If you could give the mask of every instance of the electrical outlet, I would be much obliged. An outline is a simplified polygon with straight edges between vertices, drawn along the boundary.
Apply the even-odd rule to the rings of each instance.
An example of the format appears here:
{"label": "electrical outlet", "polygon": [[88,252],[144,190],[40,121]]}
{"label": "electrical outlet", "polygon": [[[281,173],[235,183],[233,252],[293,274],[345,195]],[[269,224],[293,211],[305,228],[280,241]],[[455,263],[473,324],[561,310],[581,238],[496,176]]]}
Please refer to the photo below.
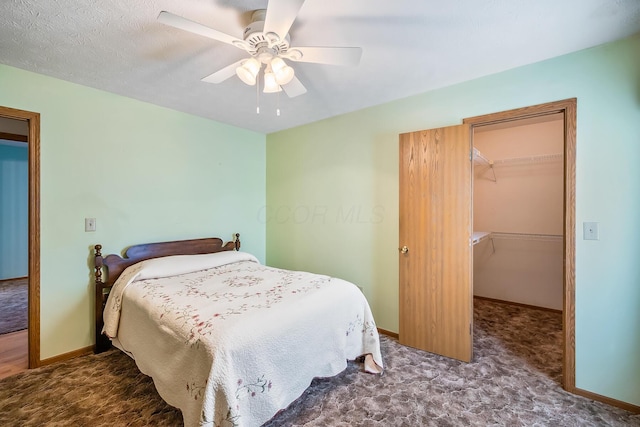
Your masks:
{"label": "electrical outlet", "polygon": [[96,219],[94,218],[85,218],[85,232],[91,232],[96,231]]}
{"label": "electrical outlet", "polygon": [[599,237],[598,222],[584,222],[583,225],[583,240],[599,240]]}

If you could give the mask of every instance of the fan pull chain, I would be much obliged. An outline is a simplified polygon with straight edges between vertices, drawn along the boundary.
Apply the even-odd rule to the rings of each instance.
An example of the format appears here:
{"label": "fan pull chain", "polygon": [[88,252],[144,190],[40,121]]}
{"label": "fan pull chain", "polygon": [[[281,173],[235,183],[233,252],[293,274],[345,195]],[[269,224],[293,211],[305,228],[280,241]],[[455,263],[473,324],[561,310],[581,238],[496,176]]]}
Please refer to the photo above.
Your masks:
{"label": "fan pull chain", "polygon": [[277,103],[276,114],[279,118],[280,114],[280,110],[279,106],[280,98],[280,91],[278,91],[277,94]]}
{"label": "fan pull chain", "polygon": [[260,114],[259,97],[259,89],[260,73],[257,74],[256,79],[256,114]]}

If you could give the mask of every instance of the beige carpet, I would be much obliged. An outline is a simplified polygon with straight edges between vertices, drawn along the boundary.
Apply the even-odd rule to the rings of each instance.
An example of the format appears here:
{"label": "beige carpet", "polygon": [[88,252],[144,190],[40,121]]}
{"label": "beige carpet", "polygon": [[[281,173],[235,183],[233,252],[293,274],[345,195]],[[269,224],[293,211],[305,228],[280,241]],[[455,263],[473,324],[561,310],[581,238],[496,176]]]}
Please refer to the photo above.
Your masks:
{"label": "beige carpet", "polygon": [[25,329],[27,328],[28,309],[27,305],[28,297],[28,279],[22,278],[20,279],[4,280],[0,282],[0,334],[4,334]]}
{"label": "beige carpet", "polygon": [[[352,362],[344,372],[333,378],[314,380],[309,389],[295,402],[265,425],[269,427],[284,426],[534,426],[640,426],[640,416],[600,403],[564,392],[559,383],[561,371],[561,318],[559,314],[478,300],[475,309],[475,325],[474,362],[466,364],[402,346],[389,337],[381,337],[386,370],[383,376],[364,374],[358,364]],[[21,374],[0,381],[0,426],[181,426],[181,413],[167,405],[159,398],[150,379],[139,373],[134,363],[118,350],[99,355],[88,356]]]}

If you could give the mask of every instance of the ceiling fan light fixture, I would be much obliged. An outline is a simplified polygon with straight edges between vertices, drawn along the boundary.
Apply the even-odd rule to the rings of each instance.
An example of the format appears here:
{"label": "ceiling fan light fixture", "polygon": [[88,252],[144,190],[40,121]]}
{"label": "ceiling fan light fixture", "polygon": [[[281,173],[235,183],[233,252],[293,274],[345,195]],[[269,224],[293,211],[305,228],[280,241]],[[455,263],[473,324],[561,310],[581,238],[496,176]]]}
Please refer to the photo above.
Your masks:
{"label": "ceiling fan light fixture", "polygon": [[243,62],[242,65],[236,68],[236,73],[241,80],[246,84],[252,86],[256,84],[256,78],[261,67],[261,63],[254,58],[250,58]]}
{"label": "ceiling fan light fixture", "polygon": [[272,59],[270,66],[275,76],[276,82],[280,85],[285,85],[290,82],[293,78],[295,73],[293,68],[287,65],[283,59],[278,57]]}
{"label": "ceiling fan light fixture", "polygon": [[275,74],[271,71],[267,71],[264,75],[264,86],[263,93],[274,93],[279,92],[282,90],[279,84],[277,83]]}

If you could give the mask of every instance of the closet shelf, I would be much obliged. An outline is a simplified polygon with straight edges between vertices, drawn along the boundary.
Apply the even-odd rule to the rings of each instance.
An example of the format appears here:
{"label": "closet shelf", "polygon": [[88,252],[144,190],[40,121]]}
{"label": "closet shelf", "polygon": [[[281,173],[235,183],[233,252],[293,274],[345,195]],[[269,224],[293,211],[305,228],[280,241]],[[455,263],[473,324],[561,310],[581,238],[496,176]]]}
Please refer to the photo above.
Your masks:
{"label": "closet shelf", "polygon": [[554,241],[563,242],[563,235],[540,234],[522,233],[495,232],[494,232],[491,232],[490,235],[491,239],[514,240],[526,240],[549,241]]}
{"label": "closet shelf", "polygon": [[493,169],[494,162],[485,157],[478,149],[474,147],[473,150],[473,160],[478,166],[482,166],[492,170],[493,176],[493,177],[492,181],[497,182],[497,180],[495,172]]}
{"label": "closet shelf", "polygon": [[563,159],[563,153],[542,155],[520,157],[491,160],[484,156],[475,146],[473,149],[473,162],[480,167],[481,173],[483,173],[490,169],[494,178],[490,178],[493,182],[497,182],[495,167],[506,166],[518,166],[530,164],[536,164],[557,162],[561,162]]}
{"label": "closet shelf", "polygon": [[475,245],[485,240],[489,239],[491,243],[492,253],[495,253],[495,249],[494,240],[521,240],[538,241],[561,242],[563,241],[563,235],[538,234],[526,233],[493,232],[481,231],[474,231],[472,234],[472,245]]}
{"label": "closet shelf", "polygon": [[493,165],[493,161],[490,160],[483,155],[478,149],[474,147],[473,150],[473,160],[478,163],[485,164],[491,166]]}
{"label": "closet shelf", "polygon": [[494,160],[491,164],[495,166],[506,165],[513,165],[532,164],[553,162],[558,161],[562,161],[563,157],[562,153],[557,154],[540,155],[521,157],[500,159]]}
{"label": "closet shelf", "polygon": [[560,161],[563,159],[563,153],[529,156],[519,157],[490,160],[477,149],[474,146],[473,151],[473,158],[474,162],[491,167],[501,165],[514,164],[537,163]]}
{"label": "closet shelf", "polygon": [[490,237],[491,233],[492,232],[480,231],[476,231],[472,233],[472,244],[474,245]]}
{"label": "closet shelf", "polygon": [[529,240],[552,241],[563,241],[563,235],[540,234],[526,233],[497,232],[483,231],[474,231],[472,234],[472,244],[475,245],[486,239],[517,240]]}

